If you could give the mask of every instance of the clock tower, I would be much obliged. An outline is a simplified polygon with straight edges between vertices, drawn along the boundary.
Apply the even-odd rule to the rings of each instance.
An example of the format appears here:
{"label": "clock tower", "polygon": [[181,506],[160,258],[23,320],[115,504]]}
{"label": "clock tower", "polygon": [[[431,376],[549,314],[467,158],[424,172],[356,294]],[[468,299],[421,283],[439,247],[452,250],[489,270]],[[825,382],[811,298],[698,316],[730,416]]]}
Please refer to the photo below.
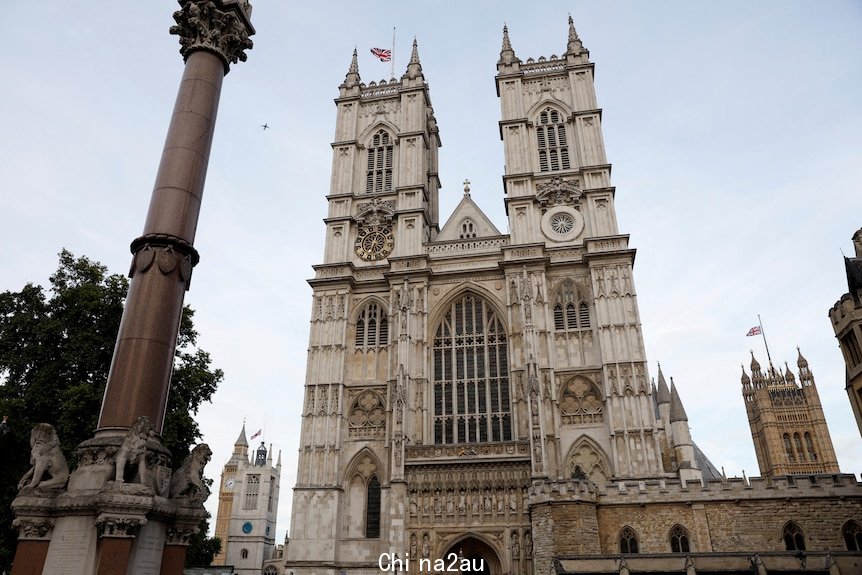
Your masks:
{"label": "clock tower", "polygon": [[281,465],[281,452],[274,467],[272,460],[272,447],[268,451],[262,441],[249,460],[245,424],[242,429],[234,445],[233,454],[223,468],[219,491],[219,503],[215,534],[222,542],[221,552],[212,560],[214,565],[233,565],[237,574],[259,574],[264,560],[270,559],[274,548]]}

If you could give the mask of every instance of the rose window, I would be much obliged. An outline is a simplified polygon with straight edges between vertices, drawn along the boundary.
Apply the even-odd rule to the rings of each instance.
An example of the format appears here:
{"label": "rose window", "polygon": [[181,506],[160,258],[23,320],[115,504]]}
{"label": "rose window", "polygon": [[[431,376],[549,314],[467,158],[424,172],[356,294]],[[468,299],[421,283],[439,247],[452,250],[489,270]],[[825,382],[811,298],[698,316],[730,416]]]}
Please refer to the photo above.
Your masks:
{"label": "rose window", "polygon": [[550,226],[554,232],[560,235],[568,234],[574,227],[574,220],[570,214],[564,212],[555,214],[550,221]]}

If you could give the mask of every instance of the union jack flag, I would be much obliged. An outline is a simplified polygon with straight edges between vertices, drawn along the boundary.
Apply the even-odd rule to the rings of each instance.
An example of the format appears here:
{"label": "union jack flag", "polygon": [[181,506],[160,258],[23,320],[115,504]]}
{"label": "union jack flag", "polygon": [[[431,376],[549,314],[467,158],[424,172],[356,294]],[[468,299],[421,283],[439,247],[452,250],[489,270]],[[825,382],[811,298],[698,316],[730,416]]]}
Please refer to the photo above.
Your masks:
{"label": "union jack flag", "polygon": [[750,329],[746,335],[747,336],[753,336],[758,335],[762,333],[760,326],[755,326]]}
{"label": "union jack flag", "polygon": [[252,435],[250,439],[253,440],[260,436],[262,434],[262,430],[258,430],[257,432]]}
{"label": "union jack flag", "polygon": [[391,50],[387,49],[376,48],[373,48],[369,51],[382,62],[389,62],[391,59]]}

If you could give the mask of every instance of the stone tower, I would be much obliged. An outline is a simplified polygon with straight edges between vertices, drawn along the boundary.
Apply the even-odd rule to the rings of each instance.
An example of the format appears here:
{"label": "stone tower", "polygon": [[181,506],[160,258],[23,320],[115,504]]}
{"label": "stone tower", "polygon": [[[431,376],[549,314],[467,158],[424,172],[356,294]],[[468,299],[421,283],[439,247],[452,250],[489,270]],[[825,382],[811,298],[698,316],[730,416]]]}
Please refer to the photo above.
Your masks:
{"label": "stone tower", "polygon": [[[678,390],[659,380],[668,401],[650,387],[632,272],[635,253],[618,229],[593,80],[593,67],[570,19],[565,53],[558,57],[518,60],[505,27],[496,80],[502,113],[500,125],[506,164],[503,194],[512,234],[502,234],[472,199],[467,181],[462,199],[443,226],[438,226],[437,127],[416,44],[402,78],[362,84],[355,52],[339,92],[323,264],[314,266],[312,314],[299,459],[285,569],[299,575],[379,573],[381,553],[412,559],[405,571],[418,572],[420,559],[439,559],[453,554],[484,561],[489,573],[532,573],[536,561],[544,574],[553,555],[551,525],[572,520],[588,528],[598,522],[594,486],[614,480],[699,480],[717,475],[693,443]],[[598,539],[583,542],[585,552],[600,552]]]}
{"label": "stone tower", "polygon": [[854,415],[862,435],[862,227],[854,233],[853,238],[855,257],[844,257],[848,286],[848,290],[828,313],[845,359],[846,369],[846,388]]}
{"label": "stone tower", "polygon": [[839,473],[839,468],[813,376],[807,361],[799,351],[797,360],[799,383],[787,364],[785,370],[775,369],[771,362],[765,373],[752,353],[751,378],[743,368],[741,379],[745,404],[760,471],[764,477],[801,474]]}
{"label": "stone tower", "polygon": [[213,560],[214,565],[233,565],[238,574],[259,574],[264,561],[272,557],[275,539],[281,467],[281,454],[279,453],[276,465],[272,464],[272,448],[267,450],[263,442],[252,454],[254,460],[249,461],[245,426],[243,425],[232,455],[223,468],[219,489],[219,505],[214,535],[222,540],[222,550]]}

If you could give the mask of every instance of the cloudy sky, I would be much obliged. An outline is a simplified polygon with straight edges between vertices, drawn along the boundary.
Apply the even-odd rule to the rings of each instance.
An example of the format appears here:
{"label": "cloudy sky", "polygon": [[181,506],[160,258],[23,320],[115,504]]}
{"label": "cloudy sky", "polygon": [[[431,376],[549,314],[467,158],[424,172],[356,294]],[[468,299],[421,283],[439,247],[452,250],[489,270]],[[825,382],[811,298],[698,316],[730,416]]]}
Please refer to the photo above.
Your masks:
{"label": "cloudy sky", "polygon": [[[740,390],[740,363],[749,363],[749,348],[765,363],[763,341],[744,335],[761,314],[774,361],[795,363],[798,344],[812,366],[842,471],[861,472],[860,438],[844,390],[844,365],[826,313],[846,289],[840,249],[851,254],[850,235],[862,225],[862,150],[861,4],[852,1],[692,2],[462,2],[431,10],[432,3],[388,1],[339,3],[257,0],[253,18],[258,33],[247,63],[235,66],[225,81],[196,245],[202,256],[187,302],[195,308],[201,343],[227,375],[213,402],[199,413],[204,438],[215,451],[208,475],[217,477],[246,416],[250,433],[265,426],[265,440],[284,452],[278,540],[289,526],[290,488],[294,485],[311,293],[305,280],[321,257],[337,93],[354,47],[359,48],[361,77],[366,82],[390,77],[390,68],[369,56],[370,47],[389,47],[397,26],[395,74],[401,76],[415,35],[440,128],[441,214],[448,214],[460,199],[463,179],[471,179],[473,197],[501,230],[507,229],[502,197],[502,155],[494,81],[503,23],[508,23],[514,50],[522,60],[564,52],[569,12],[596,67],[596,83],[621,230],[637,250],[635,277],[651,373],[658,360],[679,386],[695,439],[714,462],[732,474],[758,474]],[[129,269],[128,242],[140,234],[182,68],[176,38],[167,34],[177,2],[42,1],[5,5],[0,31],[7,45],[0,102],[0,290],[19,290],[27,282],[47,283],[63,247],[101,262],[119,274]]]}

